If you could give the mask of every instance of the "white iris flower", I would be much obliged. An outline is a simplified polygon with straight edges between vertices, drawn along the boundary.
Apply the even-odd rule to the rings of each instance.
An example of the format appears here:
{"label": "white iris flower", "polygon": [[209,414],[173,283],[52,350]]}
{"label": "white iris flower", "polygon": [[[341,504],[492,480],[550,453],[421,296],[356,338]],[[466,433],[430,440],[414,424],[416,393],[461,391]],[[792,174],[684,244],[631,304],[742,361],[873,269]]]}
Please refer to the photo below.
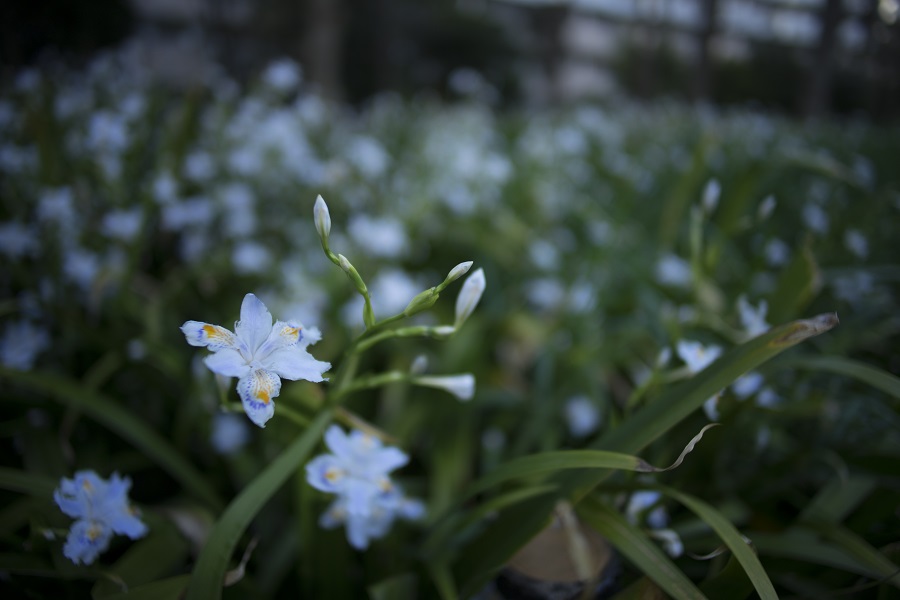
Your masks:
{"label": "white iris flower", "polygon": [[181,329],[190,345],[200,347],[207,347],[213,352],[204,361],[209,369],[219,375],[239,378],[237,389],[247,415],[256,425],[263,427],[274,414],[274,398],[280,394],[281,378],[291,380],[303,379],[313,382],[324,381],[323,373],[330,369],[330,363],[315,360],[305,348],[321,338],[319,331],[314,328],[305,330],[295,321],[277,321],[273,324],[271,315],[263,303],[253,294],[247,294],[243,300],[240,316],[233,333],[221,326],[195,321],[186,321]]}

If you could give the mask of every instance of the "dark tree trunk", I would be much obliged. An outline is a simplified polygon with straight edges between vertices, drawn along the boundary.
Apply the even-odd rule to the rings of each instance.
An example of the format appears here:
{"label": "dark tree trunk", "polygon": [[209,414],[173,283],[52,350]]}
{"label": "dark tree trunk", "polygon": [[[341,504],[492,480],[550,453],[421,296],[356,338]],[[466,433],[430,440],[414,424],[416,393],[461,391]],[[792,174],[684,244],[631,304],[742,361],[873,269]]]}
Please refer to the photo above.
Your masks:
{"label": "dark tree trunk", "polygon": [[842,0],[827,0],[820,13],[821,32],[818,43],[813,54],[812,64],[810,65],[808,86],[803,109],[804,114],[809,117],[821,116],[829,110],[831,90],[835,58],[835,46],[837,30],[843,15]]}

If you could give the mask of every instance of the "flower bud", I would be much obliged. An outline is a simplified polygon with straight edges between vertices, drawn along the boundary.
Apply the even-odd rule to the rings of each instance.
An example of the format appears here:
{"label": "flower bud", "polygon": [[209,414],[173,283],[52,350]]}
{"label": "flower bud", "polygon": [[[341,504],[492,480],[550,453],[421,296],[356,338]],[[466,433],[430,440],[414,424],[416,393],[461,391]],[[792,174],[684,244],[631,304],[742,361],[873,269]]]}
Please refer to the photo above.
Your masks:
{"label": "flower bud", "polygon": [[441,389],[457,397],[459,400],[466,401],[470,400],[474,396],[475,388],[475,376],[469,373],[464,374],[445,376],[422,376],[412,379],[412,382],[419,385]]}
{"label": "flower bud", "polygon": [[404,310],[404,315],[408,317],[428,309],[435,304],[439,296],[435,288],[431,288],[418,294],[412,299]]}
{"label": "flower bud", "polygon": [[482,268],[478,268],[472,275],[468,277],[464,283],[457,299],[455,310],[455,320],[454,327],[457,328],[470,316],[479,302],[486,286],[486,279]]}
{"label": "flower bud", "polygon": [[446,279],[452,282],[468,272],[472,265],[474,261],[466,261],[459,264],[452,269],[448,275]]}
{"label": "flower bud", "polygon": [[468,272],[474,261],[467,261],[457,265],[450,271],[445,279],[437,288],[438,292],[442,291],[450,284]]}
{"label": "flower bud", "polygon": [[359,293],[367,297],[368,291],[366,285],[355,268],[344,255],[338,254],[339,265],[345,272],[353,283]]}
{"label": "flower bud", "polygon": [[331,227],[331,220],[328,207],[321,195],[318,195],[314,207],[314,220],[316,229],[323,243],[326,243],[330,233]]}

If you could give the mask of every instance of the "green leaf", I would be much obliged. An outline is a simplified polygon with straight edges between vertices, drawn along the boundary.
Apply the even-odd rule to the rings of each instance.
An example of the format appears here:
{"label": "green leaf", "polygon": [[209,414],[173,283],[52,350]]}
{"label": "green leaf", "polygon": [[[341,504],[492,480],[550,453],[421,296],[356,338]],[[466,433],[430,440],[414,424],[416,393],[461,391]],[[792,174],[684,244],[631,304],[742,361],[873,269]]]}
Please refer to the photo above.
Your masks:
{"label": "green leaf", "polygon": [[860,563],[864,565],[880,578],[884,578],[892,585],[900,589],[900,568],[867,542],[863,538],[846,528],[832,523],[811,523],[807,525],[816,530]]}
{"label": "green leaf", "polygon": [[105,597],[104,600],[180,600],[190,580],[190,575],[182,575],[139,586],[127,591],[116,593]]}
{"label": "green leaf", "polygon": [[818,292],[821,287],[821,276],[818,266],[807,241],[795,254],[792,260],[780,273],[775,290],[770,300],[768,318],[776,322],[794,317],[801,312]]}
{"label": "green leaf", "polygon": [[739,561],[732,555],[722,570],[703,582],[700,586],[701,591],[710,598],[721,598],[738,599],[748,597],[753,591],[753,585]]}
{"label": "green leaf", "polygon": [[729,548],[750,579],[761,600],[778,599],[777,594],[766,572],[755,553],[734,526],[712,506],[701,500],[665,486],[656,486],[655,488],[684,505],[709,525]]}
{"label": "green leaf", "polygon": [[798,520],[804,522],[840,523],[849,514],[877,487],[876,479],[862,475],[854,475],[845,479],[836,479],[823,488],[804,509]]}
{"label": "green leaf", "polygon": [[877,579],[883,576],[879,568],[873,568],[871,564],[861,560],[846,550],[824,539],[822,535],[802,526],[794,526],[780,533],[755,532],[747,533],[761,554],[774,557],[788,558],[839,569]]}
{"label": "green leaf", "polygon": [[178,571],[188,554],[188,549],[184,540],[170,524],[157,519],[149,524],[151,532],[147,537],[136,542],[125,553],[108,571],[115,576],[116,581],[105,579],[96,582],[91,594],[95,599],[106,598],[120,593],[123,582],[127,589],[151,583],[158,578]]}
{"label": "green leaf", "polygon": [[403,600],[416,597],[418,581],[415,573],[404,573],[389,578],[372,585],[367,588],[368,595],[371,600]]}
{"label": "green leaf", "polygon": [[429,573],[441,600],[455,600],[460,597],[453,579],[451,571],[446,564],[439,562],[434,562],[429,565]]}
{"label": "green leaf", "polygon": [[531,498],[556,491],[556,485],[542,485],[515,490],[501,494],[479,504],[469,512],[463,513],[453,513],[438,523],[421,547],[421,553],[427,557],[438,555],[438,559],[446,558],[447,553],[452,552],[453,548],[448,538],[454,534],[473,525],[490,514]]}
{"label": "green leaf", "polygon": [[[593,445],[606,450],[634,454],[653,442],[696,410],[710,397],[729,385],[737,378],[798,343],[827,331],[837,325],[837,315],[825,314],[813,318],[794,321],[773,328],[768,332],[730,350],[697,375],[675,386],[620,425],[598,439]],[[464,593],[473,592],[520,547],[541,530],[559,497],[540,497],[519,504],[500,514],[495,521],[463,548],[456,570],[458,580],[464,582]],[[582,497],[612,474],[609,470],[596,469],[564,472],[554,475],[551,481],[560,484],[560,497]]]}
{"label": "green leaf", "polygon": [[700,189],[707,172],[706,157],[707,149],[711,144],[710,138],[704,138],[699,141],[694,149],[691,166],[678,180],[675,185],[670,187],[670,191],[660,211],[659,232],[660,245],[666,249],[672,248],[678,235],[679,228],[684,219],[684,215],[693,200],[700,201]]}
{"label": "green leaf", "polygon": [[49,478],[4,467],[0,467],[0,488],[33,496],[47,499],[52,498],[53,493],[57,485],[57,482]]}
{"label": "green leaf", "polygon": [[651,579],[668,594],[677,600],[682,599],[698,600],[707,598],[694,584],[649,537],[638,528],[627,521],[619,512],[592,498],[587,498],[578,506],[579,516],[588,524],[609,540],[611,544],[645,575]]}
{"label": "green leaf", "polygon": [[801,369],[817,371],[826,371],[854,378],[886,393],[897,399],[900,399],[900,378],[880,369],[871,366],[862,362],[838,356],[822,356],[795,358],[784,362],[779,367],[791,369]]}
{"label": "green leaf", "polygon": [[63,404],[77,409],[121,436],[141,450],[183,485],[188,490],[217,511],[222,504],[216,493],[208,484],[202,474],[163,438],[147,426],[137,417],[112,400],[96,392],[87,391],[73,381],[50,373],[32,372],[21,372],[0,368],[0,375],[28,387],[46,394]]}
{"label": "green leaf", "polygon": [[253,519],[266,503],[309,456],[332,418],[333,410],[324,410],[314,419],[309,428],[290,445],[231,502],[213,528],[199,556],[188,587],[187,600],[197,600],[205,598],[221,599],[225,573],[232,555],[243,533]]}

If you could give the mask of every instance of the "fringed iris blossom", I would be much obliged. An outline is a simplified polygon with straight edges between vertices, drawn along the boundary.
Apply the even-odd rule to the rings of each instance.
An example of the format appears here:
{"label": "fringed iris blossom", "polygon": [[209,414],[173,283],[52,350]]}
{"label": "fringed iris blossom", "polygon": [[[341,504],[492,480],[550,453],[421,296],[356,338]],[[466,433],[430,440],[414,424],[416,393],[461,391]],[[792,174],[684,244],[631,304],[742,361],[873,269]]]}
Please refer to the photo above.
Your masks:
{"label": "fringed iris blossom", "polygon": [[421,502],[406,498],[398,486],[390,480],[388,473],[408,463],[408,456],[397,448],[384,446],[378,439],[357,430],[347,434],[338,426],[333,425],[326,431],[325,441],[332,454],[319,455],[307,464],[307,481],[315,488],[324,492],[336,494],[337,498],[320,518],[320,526],[331,528],[345,524],[348,542],[356,548],[362,550],[368,547],[370,539],[379,538],[386,534],[397,517],[411,520],[420,518],[424,513],[424,507]]}
{"label": "fringed iris blossom", "polygon": [[243,301],[239,320],[235,324],[234,333],[220,326],[196,321],[187,321],[181,328],[189,345],[208,348],[213,352],[204,361],[208,368],[216,374],[238,378],[237,389],[247,416],[257,425],[263,427],[274,414],[274,398],[280,394],[281,378],[292,380],[302,379],[313,382],[324,381],[323,373],[330,369],[330,363],[316,360],[307,352],[306,347],[320,339],[321,335],[316,328],[304,330],[298,322],[273,321],[272,316],[262,302],[253,294],[247,294]]}
{"label": "fringed iris blossom", "polygon": [[67,515],[77,519],[72,525],[63,550],[64,555],[76,564],[91,565],[99,554],[107,549],[113,534],[125,535],[132,539],[140,538],[147,532],[147,528],[129,504],[128,494],[131,484],[130,479],[113,473],[108,481],[101,478],[92,470],[77,471],[73,480],[63,478],[54,493],[54,499],[61,510]]}

